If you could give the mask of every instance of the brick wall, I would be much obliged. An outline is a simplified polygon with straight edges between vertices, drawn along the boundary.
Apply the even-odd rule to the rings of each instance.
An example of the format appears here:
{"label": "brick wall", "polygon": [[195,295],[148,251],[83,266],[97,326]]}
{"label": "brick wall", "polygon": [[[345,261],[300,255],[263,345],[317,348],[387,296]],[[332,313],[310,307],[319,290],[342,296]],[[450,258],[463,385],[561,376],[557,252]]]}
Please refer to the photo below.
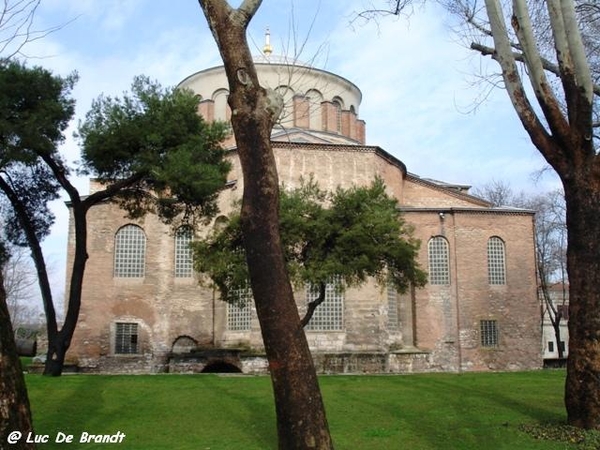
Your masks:
{"label": "brick wall", "polygon": [[[344,293],[343,330],[306,332],[321,371],[437,371],[529,369],[541,366],[540,318],[535,286],[532,214],[523,211],[493,210],[465,195],[407,177],[403,164],[376,147],[276,144],[275,151],[281,181],[291,188],[297,186],[300,178],[313,174],[323,189],[334,189],[337,185],[369,184],[377,174],[384,179],[389,192],[406,202],[405,220],[414,227],[414,235],[422,242],[419,258],[421,266],[427,271],[427,242],[432,236],[443,235],[449,243],[451,284],[447,286],[427,286],[397,297],[397,314],[400,324],[396,330],[388,330],[388,304],[387,290],[371,281],[361,288],[349,289]],[[83,371],[155,372],[167,370],[169,354],[176,339],[187,335],[203,347],[249,348],[259,352],[262,344],[258,321],[254,318],[250,332],[227,331],[226,306],[208,285],[198,285],[198,278],[178,279],[174,277],[174,231],[151,215],[140,221],[130,221],[114,204],[104,203],[89,211],[89,259],[85,277],[80,320],[67,358],[77,361]],[[145,277],[140,279],[113,278],[115,233],[129,222],[141,226],[147,237]],[[500,237],[506,244],[506,285],[490,287],[487,277],[487,241],[492,236]],[[139,355],[114,355],[114,328],[117,321],[138,323]],[[223,214],[229,212],[233,200],[241,196],[241,171],[235,153],[231,153],[233,168],[229,178],[238,182],[222,193],[219,203]],[[492,348],[481,347],[480,320],[496,320],[499,328],[499,346]],[[242,364],[242,370],[252,372],[266,369],[264,360],[258,356]],[[72,223],[67,263],[72,261],[73,241]],[[302,310],[305,301],[304,292],[297,292],[297,300]],[[209,226],[198,230],[201,235],[210,230]]]}

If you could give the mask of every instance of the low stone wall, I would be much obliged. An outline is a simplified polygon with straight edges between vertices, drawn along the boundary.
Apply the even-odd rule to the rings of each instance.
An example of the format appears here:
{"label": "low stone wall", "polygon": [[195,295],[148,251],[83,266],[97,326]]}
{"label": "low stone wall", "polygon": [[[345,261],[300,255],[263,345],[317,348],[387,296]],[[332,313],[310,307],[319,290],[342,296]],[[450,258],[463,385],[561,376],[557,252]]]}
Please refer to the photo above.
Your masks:
{"label": "low stone wall", "polygon": [[[420,351],[408,352],[404,351],[391,353],[359,352],[327,353],[317,353],[312,355],[317,373],[324,374],[403,373],[430,372],[429,361],[429,353]],[[169,356],[168,373],[204,373],[211,364],[219,364],[230,365],[238,368],[240,372],[248,374],[263,374],[268,373],[268,363],[265,355],[246,353],[242,351],[220,349],[201,352],[192,352],[185,354],[173,354]]]}

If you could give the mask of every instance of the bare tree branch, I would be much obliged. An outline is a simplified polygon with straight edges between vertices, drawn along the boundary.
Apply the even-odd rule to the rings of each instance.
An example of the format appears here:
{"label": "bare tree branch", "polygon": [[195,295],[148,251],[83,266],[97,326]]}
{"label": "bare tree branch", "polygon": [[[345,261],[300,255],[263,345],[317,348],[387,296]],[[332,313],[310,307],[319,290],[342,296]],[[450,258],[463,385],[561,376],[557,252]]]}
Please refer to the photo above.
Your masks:
{"label": "bare tree branch", "polygon": [[301,326],[304,327],[308,324],[313,316],[315,311],[318,306],[324,302],[326,293],[326,285],[324,282],[320,282],[318,286],[319,290],[319,293],[316,299],[312,301],[307,304],[307,310],[304,316],[301,321]]}
{"label": "bare tree branch", "polygon": [[17,56],[30,57],[23,52],[24,47],[31,43],[42,39],[52,33],[64,28],[70,21],[64,24],[57,26],[39,30],[34,29],[34,18],[42,0],[3,0],[3,5],[0,11],[0,59],[9,60]]}
{"label": "bare tree branch", "polygon": [[[493,58],[491,59],[497,60],[496,55],[496,49],[476,42],[472,42],[470,46],[471,49],[479,52],[483,56],[489,56]],[[558,66],[547,59],[542,57],[541,60],[543,66],[545,70],[552,73],[558,77],[560,77],[560,71]],[[524,63],[525,59],[523,53],[517,52],[512,52],[514,59],[519,62]],[[600,85],[596,84],[592,85],[593,92],[595,95],[600,96]]]}

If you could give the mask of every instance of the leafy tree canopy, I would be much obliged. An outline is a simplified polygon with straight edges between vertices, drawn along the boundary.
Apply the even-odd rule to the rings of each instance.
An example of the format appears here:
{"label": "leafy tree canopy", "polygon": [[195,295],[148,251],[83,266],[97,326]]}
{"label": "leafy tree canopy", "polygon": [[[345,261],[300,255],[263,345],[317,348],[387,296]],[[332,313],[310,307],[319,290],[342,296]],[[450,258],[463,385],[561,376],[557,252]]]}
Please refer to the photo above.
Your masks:
{"label": "leafy tree canopy", "polygon": [[[102,201],[117,200],[134,218],[153,211],[168,223],[177,218],[190,221],[214,215],[217,210],[216,200],[220,189],[224,186],[229,169],[220,142],[224,138],[225,127],[221,124],[207,124],[196,114],[199,100],[192,92],[164,88],[142,76],[134,80],[131,94],[124,94],[123,98],[99,97],[79,127],[78,137],[82,146],[82,160],[79,167],[80,173],[96,177],[103,187],[83,198],[70,180],[71,169],[58,151],[58,146],[64,139],[64,133],[74,113],[74,102],[70,95],[76,76],[61,78],[42,68],[29,68],[19,63],[0,60],[0,191],[3,195],[0,204],[6,240],[16,244],[29,246],[35,264],[47,321],[48,351],[44,374],[61,375],[66,352],[74,332],[80,307],[83,277],[87,259],[87,238],[86,215],[90,208]],[[72,270],[64,324],[59,331],[48,275],[40,242],[49,233],[54,217],[47,204],[62,192],[67,193],[70,203],[75,232]]]}
{"label": "leafy tree canopy", "polygon": [[53,75],[48,71],[39,67],[29,68],[16,60],[0,62],[0,186],[5,193],[9,202],[19,207],[8,207],[8,203],[2,203],[2,212],[7,240],[19,245],[26,245],[24,230],[18,219],[18,214],[24,214],[30,217],[38,239],[45,237],[54,221],[54,216],[47,206],[48,202],[59,197],[60,186],[49,168],[42,160],[55,159],[59,161],[58,146],[64,139],[64,133],[74,113],[74,101],[70,96],[72,89],[77,78],[75,74],[65,78]]}
{"label": "leafy tree canopy", "polygon": [[78,134],[82,147],[82,172],[107,185],[134,178],[138,182],[117,194],[119,201],[132,217],[138,217],[149,211],[156,213],[168,221],[183,213],[186,217],[211,216],[217,211],[215,201],[219,190],[224,184],[231,165],[223,159],[224,151],[220,145],[226,133],[226,126],[222,123],[206,123],[197,113],[199,99],[190,90],[166,89],[144,76],[134,78],[130,94],[124,94],[122,98],[101,96],[93,102],[92,107],[79,127]]}
{"label": "leafy tree canopy", "polygon": [[[300,187],[292,190],[281,189],[280,212],[280,230],[287,264],[291,279],[298,288],[307,283],[324,285],[334,276],[339,277],[345,287],[361,285],[369,277],[373,277],[381,283],[391,282],[400,292],[405,292],[409,285],[424,286],[427,276],[420,268],[416,260],[420,242],[411,237],[412,230],[403,220],[397,206],[397,201],[386,193],[383,181],[377,178],[369,187],[338,188],[333,194],[321,190],[315,180],[303,181]],[[207,275],[217,287],[225,301],[235,303],[239,301],[236,291],[247,286],[248,274],[243,247],[243,239],[239,213],[234,213],[225,221],[218,221],[213,233],[206,238],[194,244],[196,270]]]}

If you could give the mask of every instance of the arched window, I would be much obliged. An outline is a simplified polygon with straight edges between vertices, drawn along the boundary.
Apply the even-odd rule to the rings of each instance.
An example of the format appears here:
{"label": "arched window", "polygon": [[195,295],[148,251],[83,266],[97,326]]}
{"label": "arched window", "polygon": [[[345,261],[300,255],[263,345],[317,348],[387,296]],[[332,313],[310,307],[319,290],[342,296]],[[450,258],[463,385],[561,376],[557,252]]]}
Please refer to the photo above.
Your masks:
{"label": "arched window", "polygon": [[506,284],[505,255],[505,244],[501,238],[493,236],[488,241],[487,248],[488,270],[488,279],[490,285],[502,285]]}
{"label": "arched window", "polygon": [[229,94],[228,90],[224,89],[219,89],[213,93],[212,98],[214,102],[214,116],[215,120],[226,121],[230,119],[230,111],[228,103],[228,98]]}
{"label": "arched window", "polygon": [[[340,285],[341,281],[339,277],[332,277],[330,282],[326,284],[324,301],[316,308],[313,315],[305,329],[315,331],[339,331],[343,329],[343,312],[344,296]],[[309,284],[306,288],[306,303],[316,300],[319,294],[319,290],[317,285]]]}
{"label": "arched window", "polygon": [[449,248],[447,240],[441,236],[435,236],[430,239],[428,243],[429,282],[432,285],[450,285],[449,255]]}
{"label": "arched window", "polygon": [[176,278],[187,278],[192,277],[193,271],[193,260],[191,244],[193,237],[192,229],[188,226],[183,226],[178,228],[175,234],[175,265],[174,274]]}
{"label": "arched window", "polygon": [[388,318],[387,322],[388,330],[394,332],[399,331],[398,302],[398,293],[395,286],[391,283],[388,283],[387,288],[388,312]]}
{"label": "arched window", "polygon": [[284,85],[280,85],[274,90],[282,96],[284,104],[283,109],[280,114],[278,118],[277,118],[280,124],[288,123],[293,122],[293,99],[295,92],[290,86]]}
{"label": "arched window", "polygon": [[342,99],[338,97],[334,97],[332,101],[332,102],[336,109],[336,130],[341,133],[342,129],[342,115],[343,103]]}
{"label": "arched window", "polygon": [[309,103],[309,128],[312,130],[323,130],[323,123],[321,105],[324,99],[323,95],[317,90],[312,89],[307,91],[305,95],[308,99]]}
{"label": "arched window", "polygon": [[138,226],[130,224],[120,228],[116,234],[115,241],[114,277],[141,278],[145,276],[145,263],[146,237],[144,231]]}

